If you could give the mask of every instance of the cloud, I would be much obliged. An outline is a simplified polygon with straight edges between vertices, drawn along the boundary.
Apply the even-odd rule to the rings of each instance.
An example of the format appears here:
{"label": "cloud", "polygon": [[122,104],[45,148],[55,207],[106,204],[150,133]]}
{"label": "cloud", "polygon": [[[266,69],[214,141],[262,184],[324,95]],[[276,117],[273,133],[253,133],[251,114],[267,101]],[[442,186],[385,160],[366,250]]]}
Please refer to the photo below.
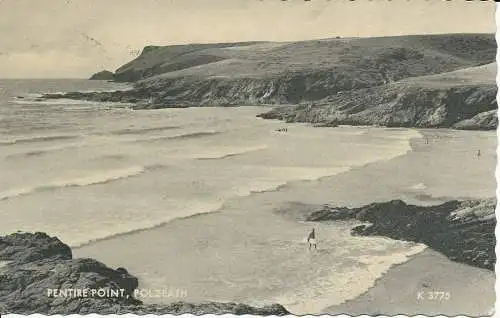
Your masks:
{"label": "cloud", "polygon": [[[5,53],[0,59],[0,77],[11,77],[15,74],[37,77],[59,77],[76,76],[85,77],[101,68],[112,70],[131,59],[130,49],[140,49],[146,45],[163,45],[199,42],[228,42],[254,40],[288,41],[339,36],[372,36],[431,33],[495,32],[494,14],[495,3],[470,3],[463,1],[338,1],[266,0],[262,1],[248,0],[70,0],[4,0],[0,5],[0,50]],[[11,62],[5,66],[6,55]]]}

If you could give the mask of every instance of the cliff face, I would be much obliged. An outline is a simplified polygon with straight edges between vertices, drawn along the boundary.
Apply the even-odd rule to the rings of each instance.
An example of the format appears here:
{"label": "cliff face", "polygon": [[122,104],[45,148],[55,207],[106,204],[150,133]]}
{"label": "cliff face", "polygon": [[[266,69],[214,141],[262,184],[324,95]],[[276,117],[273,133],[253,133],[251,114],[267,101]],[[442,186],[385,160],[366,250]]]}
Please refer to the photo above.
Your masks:
{"label": "cliff face", "polygon": [[362,125],[376,125],[406,127],[450,127],[460,129],[496,129],[497,123],[496,108],[497,110],[495,77],[496,67],[495,63],[432,76],[412,78],[380,86],[341,92],[322,100],[290,107],[280,107],[260,116],[264,118],[285,120],[289,122],[309,122],[329,126],[334,126],[339,124]]}
{"label": "cliff face", "polygon": [[[133,292],[139,285],[138,279],[123,268],[112,269],[93,259],[72,259],[71,249],[55,237],[51,237],[43,233],[15,233],[0,238],[0,313],[31,314],[87,314],[91,313],[106,314],[122,314],[126,313],[143,314],[177,314],[189,313],[198,315],[203,314],[225,314],[282,315],[289,314],[281,305],[274,305],[258,308],[236,303],[211,303],[193,304],[182,302],[178,302],[167,305],[145,305],[133,298]],[[88,289],[110,291],[124,291],[116,297],[102,296],[97,295],[82,297],[54,297],[54,290],[72,290],[82,290]]]}
{"label": "cliff face", "polygon": [[[285,43],[257,43],[198,45],[163,47],[148,50],[139,57],[117,71],[117,77],[126,71],[129,77],[139,79],[135,85],[140,89],[151,89],[155,107],[214,105],[257,105],[261,104],[284,105],[307,103],[318,105],[335,103],[337,94],[351,92],[355,95],[362,95],[370,88],[377,94],[389,87],[393,92],[402,91],[391,84],[407,79],[445,73],[493,62],[495,58],[496,44],[491,35],[432,35],[357,39],[332,39]],[[494,84],[494,76],[486,80]],[[358,97],[359,103],[365,102]]]}

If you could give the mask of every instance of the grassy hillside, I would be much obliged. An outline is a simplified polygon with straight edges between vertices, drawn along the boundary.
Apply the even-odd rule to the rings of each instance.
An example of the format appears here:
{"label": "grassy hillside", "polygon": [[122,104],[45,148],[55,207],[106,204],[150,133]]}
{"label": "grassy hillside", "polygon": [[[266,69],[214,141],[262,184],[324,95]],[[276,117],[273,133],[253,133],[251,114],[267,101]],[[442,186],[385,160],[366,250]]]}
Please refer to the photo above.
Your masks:
{"label": "grassy hillside", "polygon": [[235,78],[267,78],[286,74],[290,72],[302,72],[335,70],[342,73],[356,85],[363,86],[397,80],[408,77],[440,73],[494,61],[496,45],[493,35],[471,34],[469,35],[430,35],[369,38],[339,38],[285,43],[255,42],[214,44],[196,44],[159,47],[146,47],[138,58],[121,67],[115,72],[117,80],[135,81],[161,74],[160,78],[193,76],[202,77],[221,76]]}
{"label": "grassy hillside", "polygon": [[[278,108],[262,117],[330,124],[347,123],[436,127],[449,127],[496,108],[493,65],[484,66],[495,62],[496,44],[493,34],[449,34],[445,35],[424,35],[366,38],[338,38],[284,43],[258,42],[212,44],[195,44],[145,48],[139,57],[119,68],[114,75],[115,81],[132,81],[136,85],[132,91],[112,93],[66,95],[66,97],[116,101],[136,102],[144,108],[246,105],[299,105]],[[492,111],[477,118],[482,123],[495,124]],[[469,129],[467,124],[460,128]]]}
{"label": "grassy hillside", "polygon": [[251,45],[257,42],[241,42],[239,43],[205,44],[173,45],[171,46],[149,46],[145,47],[139,56],[135,59],[119,68],[115,73],[115,80],[120,81],[131,82],[162,73],[171,72],[200,65],[204,65],[223,60],[227,57],[222,53],[224,48],[236,46],[242,47]]}

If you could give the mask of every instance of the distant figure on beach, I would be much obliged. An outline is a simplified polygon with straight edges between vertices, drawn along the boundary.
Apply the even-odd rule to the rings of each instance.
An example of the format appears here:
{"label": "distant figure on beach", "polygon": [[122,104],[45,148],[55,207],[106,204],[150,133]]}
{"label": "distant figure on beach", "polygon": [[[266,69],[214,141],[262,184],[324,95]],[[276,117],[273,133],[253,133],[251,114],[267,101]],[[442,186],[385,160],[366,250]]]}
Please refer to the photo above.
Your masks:
{"label": "distant figure on beach", "polygon": [[426,136],[426,144],[430,143],[429,142],[428,138]]}
{"label": "distant figure on beach", "polygon": [[481,155],[480,149],[478,149],[476,153],[477,158],[479,158]]}
{"label": "distant figure on beach", "polygon": [[309,244],[309,251],[314,244],[314,248],[317,249],[317,243],[315,235],[315,229],[313,228],[308,237],[307,240]]}

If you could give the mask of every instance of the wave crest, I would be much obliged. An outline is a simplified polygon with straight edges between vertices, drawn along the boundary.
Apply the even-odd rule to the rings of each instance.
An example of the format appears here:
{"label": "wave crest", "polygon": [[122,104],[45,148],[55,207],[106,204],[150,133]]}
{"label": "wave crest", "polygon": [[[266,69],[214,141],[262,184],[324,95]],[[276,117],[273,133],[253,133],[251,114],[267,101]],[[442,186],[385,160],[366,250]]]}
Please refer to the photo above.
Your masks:
{"label": "wave crest", "polygon": [[142,134],[154,132],[160,132],[162,131],[175,129],[182,128],[179,126],[164,126],[162,127],[141,128],[129,128],[112,131],[110,133],[114,135],[123,135]]}
{"label": "wave crest", "polygon": [[92,175],[66,180],[56,181],[46,184],[32,187],[8,190],[0,193],[0,201],[2,201],[18,197],[32,194],[44,191],[54,190],[66,188],[81,187],[104,184],[119,180],[138,176],[146,172],[152,171],[164,168],[164,165],[149,165],[151,166],[139,167],[133,167],[108,171],[104,173]]}
{"label": "wave crest", "polygon": [[81,136],[69,135],[58,135],[54,136],[47,136],[33,137],[16,139],[8,140],[0,140],[0,145],[7,146],[19,144],[33,143],[44,142],[56,141],[67,140],[73,140],[81,138],[79,137]]}
{"label": "wave crest", "polygon": [[171,136],[163,136],[144,139],[140,139],[132,141],[133,143],[150,142],[155,142],[167,140],[182,140],[199,138],[204,137],[217,135],[222,133],[216,131],[208,131],[204,132],[197,132],[187,133]]}
{"label": "wave crest", "polygon": [[255,147],[251,147],[233,151],[228,153],[228,152],[210,154],[200,155],[195,157],[194,159],[197,160],[216,160],[225,159],[229,158],[243,155],[267,149],[267,146],[257,146]]}

